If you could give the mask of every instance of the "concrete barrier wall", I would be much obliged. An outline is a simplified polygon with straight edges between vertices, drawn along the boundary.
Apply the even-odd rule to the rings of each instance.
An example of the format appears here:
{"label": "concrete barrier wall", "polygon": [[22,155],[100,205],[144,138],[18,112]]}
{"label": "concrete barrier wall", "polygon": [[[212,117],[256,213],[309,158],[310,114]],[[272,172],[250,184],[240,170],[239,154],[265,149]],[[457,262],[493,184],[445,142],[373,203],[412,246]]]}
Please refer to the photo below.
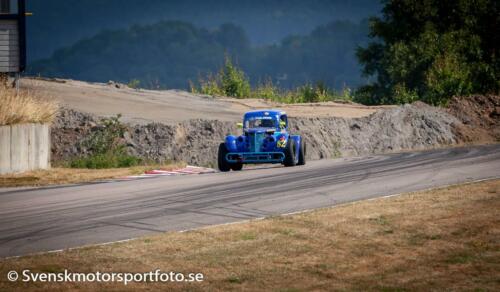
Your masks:
{"label": "concrete barrier wall", "polygon": [[20,124],[22,125],[0,126],[0,174],[20,172],[39,169],[46,169],[50,168],[50,128],[48,124]]}

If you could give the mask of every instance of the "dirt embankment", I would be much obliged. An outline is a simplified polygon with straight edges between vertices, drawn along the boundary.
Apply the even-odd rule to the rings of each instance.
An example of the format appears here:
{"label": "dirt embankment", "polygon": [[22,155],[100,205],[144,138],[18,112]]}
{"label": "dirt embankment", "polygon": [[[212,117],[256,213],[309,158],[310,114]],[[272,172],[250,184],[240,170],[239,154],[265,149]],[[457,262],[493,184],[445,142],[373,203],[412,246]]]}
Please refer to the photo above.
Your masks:
{"label": "dirt embankment", "polygon": [[244,112],[254,109],[280,108],[288,112],[289,116],[314,117],[333,117],[354,118],[367,116],[378,110],[388,107],[377,107],[346,103],[328,102],[309,104],[280,104],[260,99],[236,99],[194,94],[179,90],[156,90],[132,89],[125,85],[113,82],[103,83],[93,83],[71,80],[59,79],[51,80],[23,78],[21,85],[23,89],[41,93],[52,98],[63,106],[99,116],[114,116],[118,113],[122,114],[123,121],[133,124],[140,124],[144,125],[155,122],[171,125],[193,119],[200,119],[236,122],[240,120]]}
{"label": "dirt embankment", "polygon": [[447,111],[458,119],[464,124],[463,131],[458,133],[464,135],[459,138],[467,142],[481,142],[500,141],[500,96],[490,95],[474,95],[466,97],[454,97],[450,102]]}
{"label": "dirt embankment", "polygon": [[[405,150],[424,149],[467,143],[478,143],[493,142],[498,139],[499,123],[498,107],[499,97],[487,98],[495,106],[481,107],[472,107],[479,98],[467,98],[464,103],[460,100],[451,102],[449,109],[445,110],[417,102],[413,104],[379,110],[368,116],[357,118],[325,117],[298,117],[290,119],[292,131],[303,135],[308,145],[307,152],[308,159],[321,159],[341,156],[374,154]],[[194,119],[174,124],[151,123],[144,125],[130,125],[123,138],[130,153],[142,157],[159,161],[172,160],[184,161],[196,165],[214,166],[216,160],[217,148],[227,134],[239,134],[234,122],[213,120]],[[61,112],[55,123],[52,131],[54,160],[66,159],[89,152],[80,142],[92,131],[98,128],[98,119],[94,116],[72,110],[66,109]],[[485,122],[482,118],[485,113],[490,119]],[[472,109],[478,110],[466,111],[461,108]]]}

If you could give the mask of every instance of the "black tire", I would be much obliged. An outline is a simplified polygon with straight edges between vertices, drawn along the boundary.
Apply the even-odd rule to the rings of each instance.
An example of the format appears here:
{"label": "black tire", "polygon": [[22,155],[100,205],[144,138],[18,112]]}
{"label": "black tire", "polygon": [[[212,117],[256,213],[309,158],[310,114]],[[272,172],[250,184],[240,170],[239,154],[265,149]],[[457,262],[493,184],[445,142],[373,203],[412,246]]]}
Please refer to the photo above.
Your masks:
{"label": "black tire", "polygon": [[296,151],[295,142],[294,143],[293,139],[289,138],[285,147],[284,154],[285,154],[285,158],[283,162],[283,165],[286,167],[291,167],[296,165],[295,156],[295,149]]}
{"label": "black tire", "polygon": [[243,167],[243,164],[241,163],[233,163],[235,164],[230,164],[230,168],[234,171],[241,171]]}
{"label": "black tire", "polygon": [[230,171],[231,168],[229,163],[227,162],[225,157],[228,152],[224,142],[219,145],[218,154],[218,169],[222,172],[226,172]]}
{"label": "black tire", "polygon": [[302,139],[301,138],[301,143],[299,153],[299,157],[297,165],[305,165],[306,163],[305,154],[306,156],[306,144],[304,140]]}

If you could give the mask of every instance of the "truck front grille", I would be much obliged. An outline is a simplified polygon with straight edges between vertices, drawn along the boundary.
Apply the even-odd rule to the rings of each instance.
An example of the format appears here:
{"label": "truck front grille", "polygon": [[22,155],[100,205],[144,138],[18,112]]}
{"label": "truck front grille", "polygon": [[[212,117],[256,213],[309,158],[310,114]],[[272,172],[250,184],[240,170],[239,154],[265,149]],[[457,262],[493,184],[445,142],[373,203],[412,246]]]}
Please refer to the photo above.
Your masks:
{"label": "truck front grille", "polygon": [[263,133],[250,133],[248,134],[249,146],[249,151],[252,152],[260,152],[262,147],[262,143],[265,136],[265,134]]}

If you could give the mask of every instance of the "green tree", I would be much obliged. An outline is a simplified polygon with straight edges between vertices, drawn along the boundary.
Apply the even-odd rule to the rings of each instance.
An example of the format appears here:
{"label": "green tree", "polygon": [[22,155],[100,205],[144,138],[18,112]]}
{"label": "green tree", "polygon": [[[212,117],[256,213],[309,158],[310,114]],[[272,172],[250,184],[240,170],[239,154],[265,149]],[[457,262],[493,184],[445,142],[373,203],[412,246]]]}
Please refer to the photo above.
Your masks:
{"label": "green tree", "polygon": [[451,96],[478,93],[498,92],[500,88],[500,63],[498,55],[498,45],[500,41],[500,13],[498,0],[391,0],[385,2],[381,18],[372,18],[370,25],[370,37],[374,40],[365,47],[358,48],[357,55],[365,75],[375,77],[375,82],[360,88],[356,95],[356,100],[369,104],[402,103],[419,99],[432,104],[445,104]]}

